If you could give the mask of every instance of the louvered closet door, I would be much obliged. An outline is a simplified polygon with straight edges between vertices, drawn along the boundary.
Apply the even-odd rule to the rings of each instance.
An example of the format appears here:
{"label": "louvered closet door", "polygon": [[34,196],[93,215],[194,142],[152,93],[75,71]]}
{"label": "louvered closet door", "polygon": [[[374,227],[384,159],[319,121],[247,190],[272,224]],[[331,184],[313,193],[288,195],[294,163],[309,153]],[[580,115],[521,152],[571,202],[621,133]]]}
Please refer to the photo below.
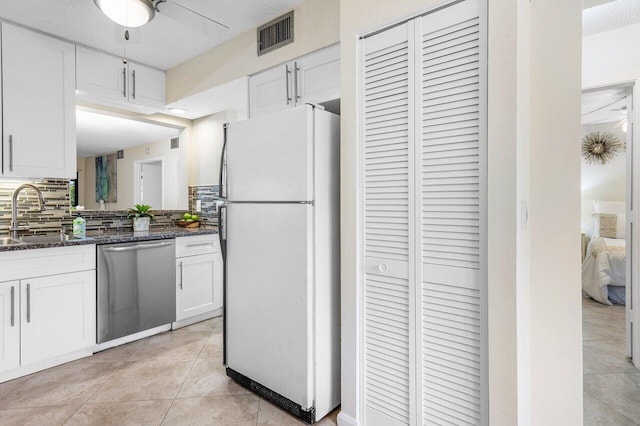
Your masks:
{"label": "louvered closet door", "polygon": [[410,88],[414,61],[409,57],[414,45],[408,36],[414,25],[405,24],[366,39],[363,43],[362,71],[364,78],[363,105],[364,213],[364,250],[365,262],[363,320],[364,332],[364,423],[369,426],[392,426],[409,424],[413,393],[411,389],[414,375],[411,367],[414,349],[413,311],[415,289],[410,283],[410,262],[412,262],[413,230],[409,212],[412,207],[410,194],[413,190],[413,175],[409,160],[414,138],[408,122],[414,93]]}
{"label": "louvered closet door", "polygon": [[477,0],[467,0],[421,18],[415,25],[420,42],[416,71],[419,76],[419,113],[416,117],[420,137],[415,166],[419,168],[418,191],[421,201],[419,228],[421,269],[419,273],[421,317],[420,332],[422,359],[417,365],[423,383],[417,389],[422,401],[422,425],[474,425],[487,424],[486,395],[486,308],[485,295],[486,279],[485,256],[485,161],[484,114],[486,110],[484,49]]}

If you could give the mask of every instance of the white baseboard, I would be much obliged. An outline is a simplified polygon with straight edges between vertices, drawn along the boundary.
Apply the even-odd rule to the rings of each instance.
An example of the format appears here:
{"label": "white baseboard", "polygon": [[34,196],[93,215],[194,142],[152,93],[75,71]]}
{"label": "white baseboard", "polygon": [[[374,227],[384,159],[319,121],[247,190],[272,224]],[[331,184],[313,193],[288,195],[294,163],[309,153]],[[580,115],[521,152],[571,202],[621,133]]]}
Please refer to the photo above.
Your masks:
{"label": "white baseboard", "polygon": [[0,383],[11,380],[53,367],[59,365],[73,361],[82,358],[92,356],[93,352],[91,347],[59,356],[32,364],[26,365],[4,372],[0,374]]}
{"label": "white baseboard", "polygon": [[167,331],[171,330],[171,324],[167,324],[161,326],[150,329],[120,338],[98,344],[95,346],[93,351],[94,353],[98,352],[128,343],[158,334]]}
{"label": "white baseboard", "polygon": [[202,321],[217,317],[222,316],[223,312],[222,307],[213,311],[202,314],[189,318],[172,323],[172,328],[173,330],[188,326]]}
{"label": "white baseboard", "polygon": [[352,417],[342,411],[338,414],[337,418],[337,422],[338,426],[358,426],[358,422]]}

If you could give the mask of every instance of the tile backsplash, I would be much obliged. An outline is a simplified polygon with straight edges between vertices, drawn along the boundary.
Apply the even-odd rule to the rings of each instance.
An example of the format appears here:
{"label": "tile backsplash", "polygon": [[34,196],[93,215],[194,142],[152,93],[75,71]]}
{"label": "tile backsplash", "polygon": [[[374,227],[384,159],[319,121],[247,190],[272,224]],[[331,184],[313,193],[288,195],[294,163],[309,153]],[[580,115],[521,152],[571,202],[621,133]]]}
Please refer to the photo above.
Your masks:
{"label": "tile backsplash", "polygon": [[196,204],[197,200],[201,200],[201,212],[198,214],[208,223],[213,224],[217,224],[218,220],[218,215],[216,206],[216,202],[219,198],[219,185],[201,185],[199,186],[189,186],[189,209],[192,213],[196,211]]}
{"label": "tile backsplash", "polygon": [[[69,180],[55,179],[37,182],[31,182],[41,190],[44,198],[44,211],[39,211],[37,197],[33,191],[29,189],[21,191],[18,201],[18,207],[19,224],[29,226],[29,231],[21,231],[21,234],[31,234],[58,233],[63,225],[67,227],[67,232],[71,232],[72,226],[72,221],[78,213],[70,211],[69,186]],[[127,212],[122,210],[112,211],[104,211],[89,210],[79,212],[87,220],[87,231],[99,231],[130,230],[132,226],[132,220],[127,218]],[[20,181],[0,180],[0,235],[8,235],[11,217],[11,198],[14,190],[24,182]],[[153,210],[157,220],[151,222],[151,228],[160,228],[174,225],[184,214],[185,210]],[[205,206],[209,201],[203,201],[203,211]],[[211,217],[202,215],[206,220]],[[208,223],[217,223],[217,220],[210,222]]]}
{"label": "tile backsplash", "polygon": [[[18,198],[18,209],[19,225],[29,225],[30,231],[20,231],[24,233],[41,233],[58,232],[62,225],[71,226],[69,191],[69,180],[44,180],[39,182],[31,182],[41,190],[44,198],[44,211],[39,211],[37,195],[30,189],[26,189],[21,192]],[[0,234],[8,234],[11,220],[11,198],[14,191],[17,187],[25,182],[21,181],[1,180],[0,185]]]}

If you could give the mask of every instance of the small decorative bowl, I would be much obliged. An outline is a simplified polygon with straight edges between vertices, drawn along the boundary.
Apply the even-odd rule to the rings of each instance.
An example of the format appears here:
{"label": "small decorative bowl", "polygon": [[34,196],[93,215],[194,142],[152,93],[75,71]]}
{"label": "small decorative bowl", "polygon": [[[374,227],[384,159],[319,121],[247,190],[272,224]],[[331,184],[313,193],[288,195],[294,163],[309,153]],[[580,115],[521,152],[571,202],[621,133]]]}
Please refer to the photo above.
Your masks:
{"label": "small decorative bowl", "polygon": [[187,221],[181,220],[177,222],[178,226],[186,228],[196,228],[200,226],[201,222],[199,221]]}

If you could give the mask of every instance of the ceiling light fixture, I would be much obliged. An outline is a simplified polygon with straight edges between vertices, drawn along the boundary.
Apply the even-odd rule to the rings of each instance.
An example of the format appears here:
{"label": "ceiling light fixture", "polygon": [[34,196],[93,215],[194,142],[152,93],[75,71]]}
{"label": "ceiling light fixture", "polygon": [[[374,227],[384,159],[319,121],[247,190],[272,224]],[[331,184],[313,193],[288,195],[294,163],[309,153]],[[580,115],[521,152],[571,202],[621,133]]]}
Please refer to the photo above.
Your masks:
{"label": "ceiling light fixture", "polygon": [[167,110],[173,113],[180,114],[184,114],[188,111],[184,110],[186,109],[178,108],[171,107]]}
{"label": "ceiling light fixture", "polygon": [[153,19],[155,15],[155,9],[151,0],[94,0],[95,5],[109,18],[116,23],[122,26],[132,28],[139,27],[147,23]]}

